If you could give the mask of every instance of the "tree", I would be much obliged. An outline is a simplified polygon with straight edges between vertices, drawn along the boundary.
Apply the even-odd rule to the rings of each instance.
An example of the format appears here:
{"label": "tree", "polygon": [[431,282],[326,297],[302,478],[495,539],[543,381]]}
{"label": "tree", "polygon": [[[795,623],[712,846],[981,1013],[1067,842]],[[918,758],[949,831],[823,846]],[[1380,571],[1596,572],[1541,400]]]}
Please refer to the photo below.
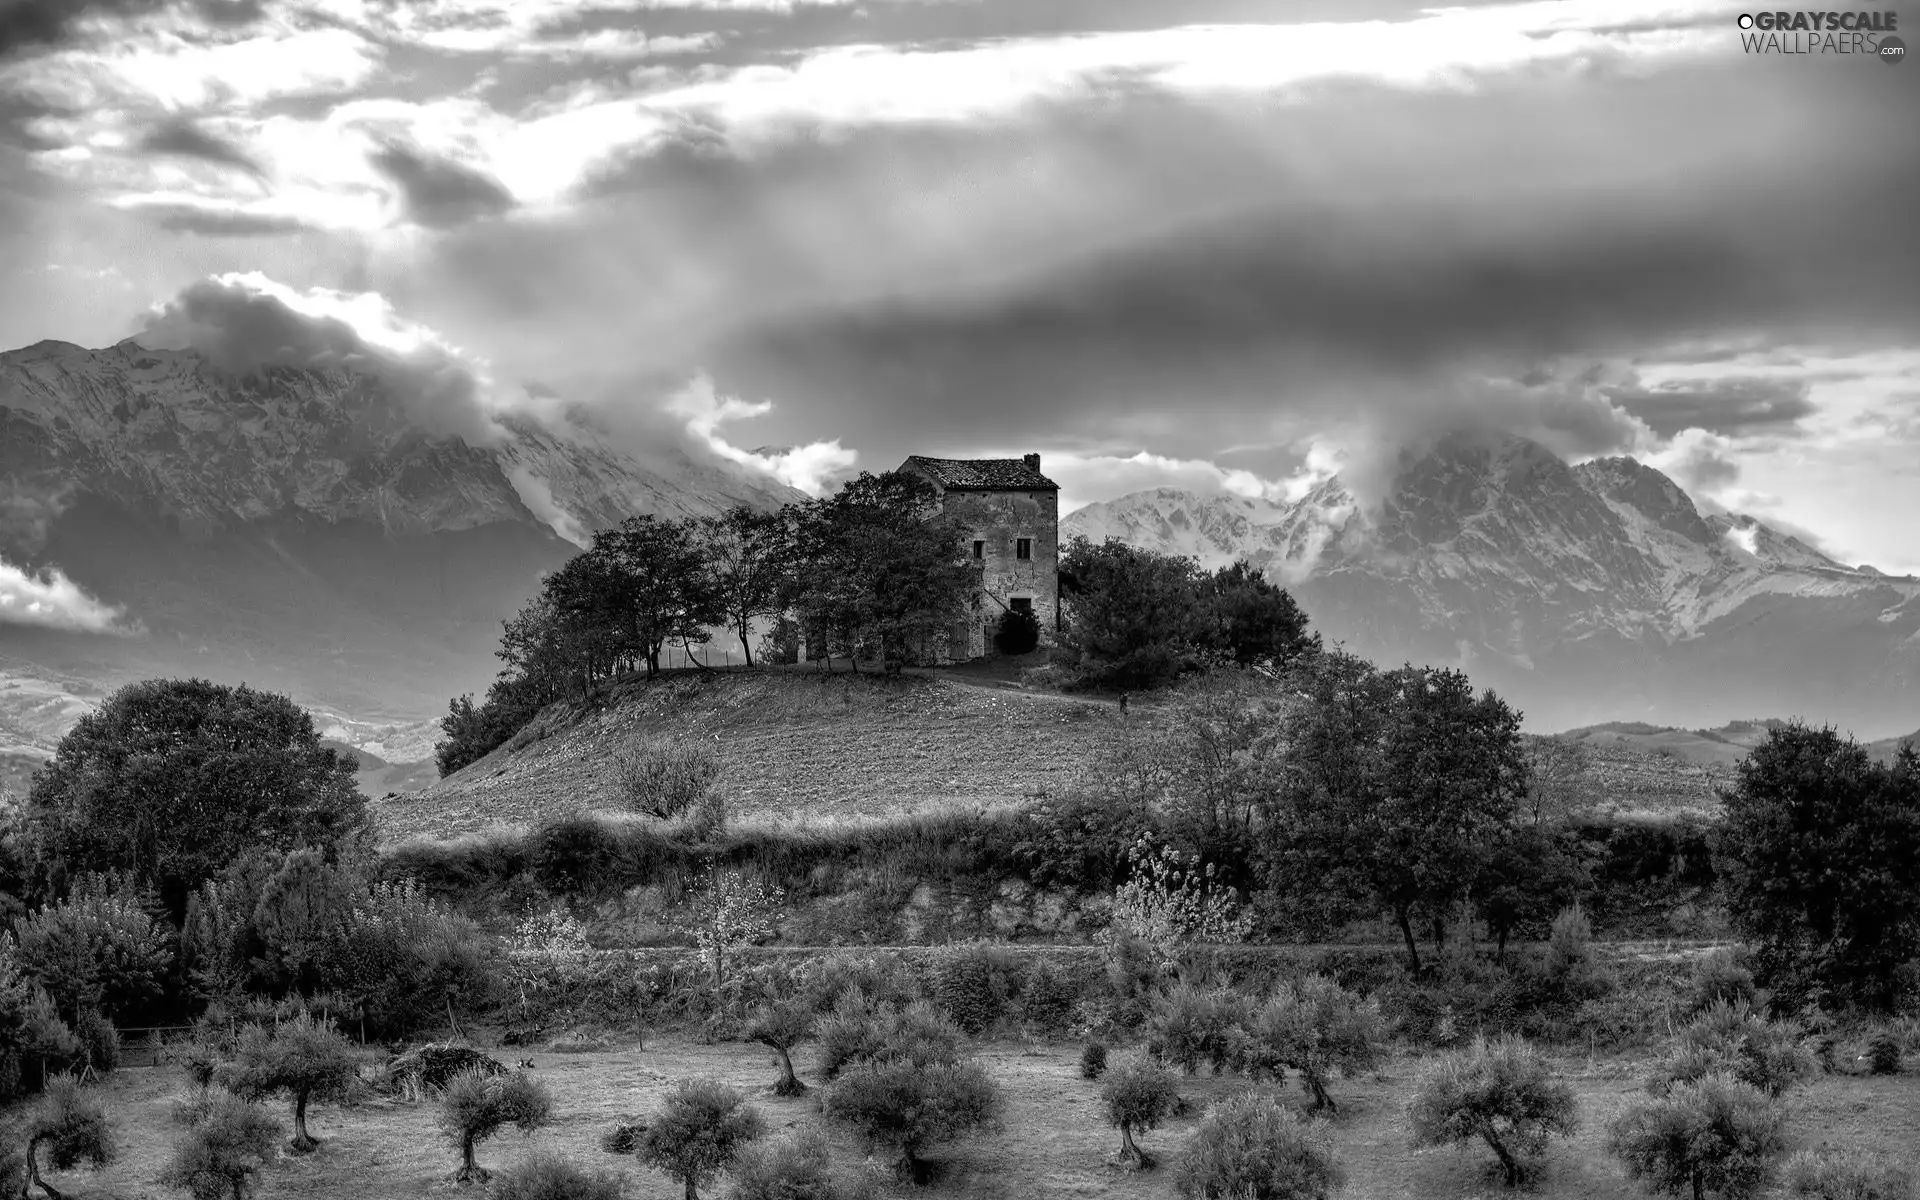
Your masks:
{"label": "tree", "polygon": [[726,963],[732,954],[773,934],[783,890],[771,889],[734,871],[719,872],[710,864],[705,867],[690,896],[686,912],[673,923],[675,928],[692,939],[703,963],[709,968],[712,985],[716,990],[724,983]]}
{"label": "tree", "polygon": [[24,1158],[26,1184],[20,1194],[27,1197],[37,1185],[50,1200],[62,1200],[62,1195],[40,1176],[40,1152],[44,1146],[53,1169],[65,1171],[84,1163],[101,1167],[114,1160],[117,1146],[101,1105],[74,1078],[65,1075],[50,1082],[45,1094],[30,1111],[23,1134],[26,1139]]}
{"label": "tree", "polygon": [[1893,1003],[1895,969],[1920,954],[1920,888],[1913,881],[1912,864],[1920,855],[1920,752],[1905,744],[1888,766],[1874,763],[1861,746],[1830,729],[1791,723],[1778,727],[1739,764],[1735,787],[1724,795],[1726,810],[1721,839],[1727,904],[1740,930],[1757,945],[1763,983],[1773,987],[1793,976],[1809,976],[1863,1002],[1883,1008]]}
{"label": "tree", "polygon": [[625,638],[624,647],[644,659],[649,680],[658,673],[661,650],[671,640],[703,643],[710,639],[707,628],[725,617],[695,525],[646,515],[629,517],[615,527],[595,535],[593,547],[580,557],[600,566],[589,589],[573,599],[602,618]]}
{"label": "tree", "polygon": [[1608,1150],[1622,1159],[1630,1176],[1657,1192],[1703,1200],[1710,1190],[1726,1200],[1743,1200],[1760,1194],[1785,1148],[1784,1111],[1779,1102],[1740,1080],[1717,1074],[1675,1087],[1665,1096],[1630,1107],[1609,1129]]}
{"label": "tree", "polygon": [[17,945],[12,934],[0,930],[0,1103],[11,1101],[21,1093],[38,1087],[46,1072],[57,1064],[74,1061],[82,1051],[76,1036],[60,1017],[56,1003],[20,966]]}
{"label": "tree", "polygon": [[1175,1180],[1177,1194],[1192,1200],[1326,1200],[1342,1182],[1345,1174],[1328,1152],[1314,1142],[1302,1120],[1266,1096],[1246,1091],[1213,1107],[1182,1149]]}
{"label": "tree", "polygon": [[1491,691],[1475,694],[1467,677],[1458,671],[1408,666],[1384,674],[1350,655],[1321,654],[1294,676],[1305,697],[1289,717],[1286,737],[1295,767],[1279,792],[1280,810],[1271,828],[1272,855],[1283,887],[1353,891],[1395,918],[1415,974],[1422,968],[1413,926],[1416,915],[1429,922],[1436,945],[1442,944],[1446,917],[1484,874],[1501,843],[1512,834],[1527,780],[1519,733],[1520,716]]}
{"label": "tree", "polygon": [[1347,1077],[1376,1068],[1386,1050],[1386,1023],[1375,1000],[1363,1000],[1328,978],[1313,976],[1296,983],[1285,984],[1253,1016],[1246,1027],[1251,1049],[1258,1061],[1291,1067],[1300,1073],[1302,1086],[1313,1101],[1313,1110],[1339,1111],[1326,1086],[1336,1071]]}
{"label": "tree", "polygon": [[722,770],[719,756],[705,743],[691,739],[647,738],[616,750],[612,756],[615,773],[630,809],[665,821],[697,806],[712,793]]}
{"label": "tree", "polygon": [[1172,1075],[1148,1059],[1129,1060],[1110,1071],[1100,1093],[1108,1122],[1118,1128],[1122,1139],[1119,1161],[1135,1163],[1143,1169],[1153,1167],[1153,1159],[1134,1142],[1134,1131],[1152,1131],[1172,1112],[1178,1100],[1178,1091]]}
{"label": "tree", "polygon": [[995,648],[1001,655],[1014,656],[1030,653],[1038,646],[1040,634],[1038,618],[1031,609],[1015,609],[1009,608],[1002,615],[995,633]]}
{"label": "tree", "polygon": [[273,1027],[253,1026],[242,1033],[235,1060],[225,1075],[233,1092],[251,1101],[282,1093],[292,1101],[294,1132],[291,1148],[299,1154],[313,1150],[319,1143],[308,1132],[306,1121],[309,1102],[347,1100],[358,1078],[357,1064],[349,1044],[337,1031],[307,1014]]}
{"label": "tree", "polygon": [[1279,672],[1290,668],[1298,659],[1321,651],[1320,635],[1308,632],[1308,618],[1286,590],[1271,583],[1245,559],[1240,559],[1207,577],[1201,590],[1206,626],[1203,644],[1219,661],[1240,667]]}
{"label": "tree", "polygon": [[794,1047],[813,1036],[817,1017],[812,1007],[800,998],[789,998],[763,1007],[748,1024],[744,1032],[747,1039],[764,1044],[774,1051],[782,1075],[773,1087],[776,1095],[789,1097],[803,1094],[807,1089],[794,1071],[790,1055]]}
{"label": "tree", "polygon": [[262,944],[267,965],[280,981],[305,994],[317,988],[326,951],[334,930],[351,906],[352,882],[338,865],[328,862],[325,851],[315,846],[292,851],[263,888],[253,916],[253,928]]}
{"label": "tree", "polygon": [[1528,735],[1524,740],[1529,773],[1528,815],[1533,825],[1542,826],[1567,820],[1579,809],[1584,795],[1584,786],[1593,761],[1592,751],[1586,744],[1558,736]]}
{"label": "tree", "polygon": [[1496,941],[1496,960],[1504,964],[1508,941],[1515,932],[1531,928],[1536,934],[1545,915],[1558,912],[1573,904],[1587,884],[1587,875],[1569,849],[1567,835],[1539,824],[1525,824],[1495,845],[1473,889],[1477,911]]}
{"label": "tree", "polygon": [[186,1190],[197,1200],[245,1200],[255,1176],[272,1158],[283,1128],[259,1107],[217,1087],[207,1093],[193,1114],[189,1128],[175,1146],[174,1152],[160,1179],[163,1184]]}
{"label": "tree", "polygon": [[923,1157],[926,1148],[955,1139],[993,1120],[1001,1105],[999,1091],[981,1066],[974,1061],[918,1063],[906,1058],[864,1061],[844,1073],[827,1092],[823,1110],[828,1117],[851,1126],[870,1143],[896,1153],[901,1177],[924,1183],[927,1173]]}
{"label": "tree", "polygon": [[152,680],[123,687],[66,733],[51,762],[36,775],[27,805],[39,858],[57,874],[126,871],[141,885],[157,888],[175,922],[184,914],[187,895],[249,847],[261,845],[284,851],[305,845],[340,846],[368,830],[367,802],[354,784],[355,763],[322,744],[310,714],[282,696],[197,680]]}
{"label": "tree", "polygon": [[441,1128],[460,1150],[463,1162],[454,1177],[457,1183],[486,1182],[492,1174],[475,1162],[475,1147],[510,1124],[529,1134],[549,1122],[552,1111],[552,1100],[544,1085],[525,1070],[505,1075],[490,1075],[474,1069],[458,1074],[447,1086],[442,1097]]}
{"label": "tree", "polygon": [[1428,1069],[1409,1108],[1415,1146],[1441,1146],[1481,1139],[1497,1155],[1508,1187],[1521,1183],[1530,1163],[1544,1154],[1550,1136],[1570,1136],[1577,1128],[1577,1108],[1571,1088],[1554,1079],[1546,1060],[1522,1040],[1508,1037],[1492,1044],[1480,1039],[1470,1049],[1445,1055]]}
{"label": "tree", "polygon": [[785,608],[796,548],[786,513],[766,512],[742,505],[701,523],[698,532],[711,576],[716,605],[723,612],[729,628],[739,638],[747,666],[753,665],[750,641],[752,623],[756,618],[777,616]]}
{"label": "tree", "polygon": [[816,1023],[816,1040],[820,1043],[823,1076],[831,1081],[853,1067],[867,1062],[902,1060],[920,1064],[953,1063],[959,1061],[964,1034],[954,1023],[923,1000],[901,1006],[879,1005],[856,987],[842,993],[831,1011]]}
{"label": "tree", "polygon": [[1166,683],[1200,658],[1210,630],[1200,598],[1201,577],[1194,561],[1130,547],[1111,539],[1099,546],[1079,536],[1071,541],[1060,559],[1058,575],[1066,617],[1060,643],[1068,659],[1078,665],[1088,681],[1108,686],[1151,687]]}
{"label": "tree", "polygon": [[764,1133],[764,1124],[758,1113],[745,1105],[745,1097],[735,1089],[708,1079],[679,1082],[666,1098],[662,1110],[648,1124],[637,1145],[636,1154],[642,1162],[665,1173],[685,1187],[685,1200],[699,1200],[698,1188],[710,1182],[733,1162],[742,1148]]}

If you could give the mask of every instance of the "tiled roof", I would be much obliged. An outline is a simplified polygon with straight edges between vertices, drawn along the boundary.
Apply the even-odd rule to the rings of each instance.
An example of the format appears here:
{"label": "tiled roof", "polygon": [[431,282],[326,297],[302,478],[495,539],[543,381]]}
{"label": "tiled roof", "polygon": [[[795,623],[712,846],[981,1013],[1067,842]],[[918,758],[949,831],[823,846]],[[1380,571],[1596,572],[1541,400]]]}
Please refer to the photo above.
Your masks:
{"label": "tiled roof", "polygon": [[915,455],[907,458],[907,464],[916,467],[934,479],[944,488],[962,490],[1058,490],[1058,486],[1023,459],[982,459],[962,460],[933,458]]}

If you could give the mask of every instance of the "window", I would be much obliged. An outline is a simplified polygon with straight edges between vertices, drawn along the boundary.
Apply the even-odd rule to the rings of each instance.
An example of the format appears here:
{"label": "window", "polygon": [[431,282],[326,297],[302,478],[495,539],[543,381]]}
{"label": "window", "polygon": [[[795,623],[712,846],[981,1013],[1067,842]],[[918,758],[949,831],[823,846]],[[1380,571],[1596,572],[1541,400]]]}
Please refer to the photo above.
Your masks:
{"label": "window", "polygon": [[1030,598],[1022,597],[1016,597],[1009,600],[1012,611],[1024,613],[1032,611],[1032,602]]}
{"label": "window", "polygon": [[972,544],[972,557],[976,560],[982,560],[984,556],[985,541],[981,540],[974,540]]}
{"label": "window", "polygon": [[1016,558],[1023,561],[1032,559],[1032,538],[1018,538],[1016,542]]}

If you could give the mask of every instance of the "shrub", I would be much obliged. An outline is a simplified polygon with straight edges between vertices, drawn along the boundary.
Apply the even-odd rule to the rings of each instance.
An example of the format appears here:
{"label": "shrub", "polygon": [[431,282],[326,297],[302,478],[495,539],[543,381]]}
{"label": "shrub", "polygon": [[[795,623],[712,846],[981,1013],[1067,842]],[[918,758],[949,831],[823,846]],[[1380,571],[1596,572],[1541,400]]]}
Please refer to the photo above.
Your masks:
{"label": "shrub", "polygon": [[1687,1007],[1689,1015],[1697,1014],[1721,1004],[1753,1008],[1759,1007],[1761,1000],[1752,972],[1732,948],[1721,947],[1696,960],[1690,983]]}
{"label": "shrub", "polygon": [[1070,1028],[1081,989],[1065,969],[1045,957],[1028,962],[1018,999],[1021,1021],[1031,1032],[1046,1036],[1059,1036]]}
{"label": "shrub", "polygon": [[1673,1087],[1665,1097],[1645,1101],[1624,1112],[1609,1131],[1608,1149],[1623,1160],[1630,1176],[1656,1192],[1691,1196],[1698,1200],[1709,1190],[1729,1200],[1745,1200],[1760,1193],[1784,1149],[1784,1112],[1779,1102],[1753,1086],[1727,1075],[1715,1074]]}
{"label": "shrub", "polygon": [[662,1108],[639,1138],[635,1153],[642,1162],[663,1172],[684,1185],[686,1200],[698,1200],[698,1190],[732,1163],[742,1148],[764,1132],[764,1124],[756,1111],[745,1106],[745,1097],[735,1089],[708,1079],[680,1082],[667,1097]]}
{"label": "shrub", "polygon": [[1890,1034],[1882,1032],[1868,1042],[1867,1057],[1870,1073],[1877,1075],[1891,1075],[1900,1073],[1902,1065],[1902,1048],[1900,1042]]}
{"label": "shrub", "polygon": [[828,1142],[825,1134],[815,1127],[801,1127],[779,1137],[752,1144],[742,1150],[734,1166],[730,1200],[868,1200],[875,1192],[872,1181],[864,1178],[849,1182],[836,1181],[829,1168]]}
{"label": "shrub", "polygon": [[1649,1086],[1656,1095],[1663,1094],[1674,1084],[1692,1082],[1716,1072],[1725,1072],[1777,1098],[1817,1070],[1813,1054],[1798,1042],[1798,1030],[1787,1023],[1768,1021],[1750,1010],[1722,1003],[1716,1004],[1681,1031],[1675,1049],[1657,1071]]}
{"label": "shrub", "polygon": [[630,1155],[636,1152],[647,1125],[643,1119],[635,1118],[621,1121],[601,1137],[600,1142],[601,1149],[607,1153],[617,1155]]}
{"label": "shrub", "polygon": [[1520,1183],[1532,1161],[1544,1154],[1550,1136],[1568,1136],[1578,1127],[1574,1096],[1568,1086],[1553,1079],[1547,1062],[1523,1040],[1509,1037],[1492,1043],[1479,1039],[1469,1050],[1443,1055],[1423,1077],[1409,1110],[1415,1146],[1439,1146],[1482,1139],[1498,1158],[1508,1187]]}
{"label": "shrub", "polygon": [[1182,982],[1161,997],[1153,1006],[1145,1028],[1149,1043],[1157,1057],[1181,1067],[1186,1074],[1193,1075],[1202,1061],[1209,1063],[1217,1074],[1236,1065],[1240,1061],[1246,1005],[1244,998],[1223,988],[1204,990]]}
{"label": "shrub", "polygon": [[197,1200],[227,1200],[244,1196],[251,1180],[272,1158],[283,1130],[279,1123],[258,1107],[224,1090],[213,1089],[197,1105],[188,1128],[176,1144],[172,1157],[161,1178],[163,1184],[188,1191]]}
{"label": "shrub", "polygon": [[22,1135],[25,1140],[23,1168],[24,1182],[18,1194],[25,1197],[36,1186],[57,1200],[60,1195],[40,1180],[40,1153],[43,1147],[53,1168],[64,1171],[84,1163],[102,1167],[114,1159],[117,1147],[100,1103],[71,1076],[56,1078],[29,1112]]}
{"label": "shrub", "polygon": [[115,1070],[120,1063],[122,1044],[118,1029],[110,1019],[95,1010],[88,1009],[80,1011],[71,1028],[77,1041],[81,1060],[97,1073],[104,1074]]}
{"label": "shrub", "polygon": [[292,1103],[294,1135],[290,1148],[301,1154],[313,1150],[318,1143],[307,1130],[306,1117],[310,1101],[332,1101],[348,1099],[358,1078],[355,1056],[345,1038],[329,1026],[305,1014],[271,1029],[255,1026],[242,1035],[234,1061],[226,1072],[231,1090],[251,1101],[284,1093]]}
{"label": "shrub", "polygon": [[849,1125],[871,1144],[895,1152],[899,1173],[918,1183],[928,1176],[921,1156],[928,1147],[951,1141],[993,1120],[1002,1102],[997,1088],[978,1062],[920,1064],[905,1058],[862,1062],[845,1073],[827,1092],[823,1110],[828,1117]]}
{"label": "shrub", "polygon": [[1348,992],[1330,979],[1315,976],[1283,986],[1247,1023],[1248,1058],[1256,1073],[1280,1076],[1283,1065],[1300,1072],[1302,1086],[1312,1099],[1314,1111],[1338,1109],[1325,1086],[1336,1071],[1345,1077],[1376,1068],[1385,1049],[1386,1026],[1377,1004]]}
{"label": "shrub", "polygon": [[790,1053],[795,1046],[812,1037],[818,1017],[802,999],[789,999],[763,1007],[749,1023],[744,1032],[746,1039],[766,1045],[774,1051],[782,1075],[773,1088],[776,1095],[791,1097],[801,1095],[807,1090],[794,1071]]}
{"label": "shrub", "polygon": [[1080,1071],[1082,1078],[1089,1080],[1098,1080],[1107,1069],[1108,1049],[1103,1042],[1096,1040],[1084,1045],[1080,1060]]}
{"label": "shrub", "polygon": [[82,876],[68,897],[16,922],[18,966],[23,973],[46,989],[67,1021],[77,1024],[81,1013],[92,1011],[120,1017],[159,996],[173,957],[171,932],[155,920],[128,879],[102,876]]}
{"label": "shrub", "polygon": [[428,898],[416,883],[377,882],[356,897],[330,942],[323,980],[329,988],[363,1013],[363,1026],[379,1036],[399,1036],[447,1014],[456,1006],[484,1001],[498,973],[497,948],[475,922]]}
{"label": "shrub", "polygon": [[1912,1175],[1904,1169],[1878,1159],[1822,1150],[1797,1152],[1786,1161],[1782,1173],[1783,1190],[1786,1196],[1808,1200],[1914,1200],[1916,1192]]}
{"label": "shrub", "polygon": [[954,1025],[925,1002],[917,1001],[900,1008],[878,1006],[857,991],[846,994],[831,1014],[819,1021],[816,1034],[821,1050],[823,1076],[831,1080],[860,1063],[879,1060],[950,1064],[958,1061],[964,1036]]}
{"label": "shrub", "polygon": [[1548,987],[1560,998],[1575,1002],[1598,998],[1611,990],[1612,980],[1595,949],[1591,924],[1582,906],[1576,903],[1555,917],[1550,930],[1544,968]]}
{"label": "shrub", "polygon": [[537,1151],[520,1163],[500,1173],[489,1187],[488,1200],[620,1200],[624,1190],[620,1178],[612,1173],[590,1172],[549,1151]]}
{"label": "shrub", "polygon": [[719,758],[710,745],[693,738],[678,739],[648,738],[614,752],[611,762],[623,798],[630,810],[667,821],[691,809],[712,792],[722,770]]}
{"label": "shrub", "polygon": [[1029,653],[1038,646],[1040,630],[1037,616],[1029,609],[1009,609],[1002,614],[995,635],[995,646],[1002,655],[1019,655]]}
{"label": "shrub", "polygon": [[506,1075],[489,1075],[474,1069],[455,1076],[442,1097],[441,1128],[461,1151],[462,1164],[455,1176],[456,1182],[486,1181],[491,1174],[475,1162],[475,1147],[509,1124],[529,1133],[550,1121],[552,1100],[543,1084],[524,1071]]}
{"label": "shrub", "polygon": [[1181,1152],[1174,1184],[1180,1196],[1195,1200],[1325,1200],[1343,1181],[1344,1173],[1328,1152],[1315,1143],[1302,1120],[1259,1093],[1247,1092],[1223,1102],[1208,1113]]}
{"label": "shrub", "polygon": [[1004,948],[978,943],[943,948],[933,956],[930,989],[934,998],[960,1029],[969,1035],[979,1035],[992,1027],[1005,1013],[1009,990],[1009,978],[1019,967]]}
{"label": "shrub", "polygon": [[1132,1162],[1144,1169],[1153,1166],[1153,1161],[1134,1141],[1134,1131],[1152,1131],[1172,1112],[1179,1097],[1173,1077],[1161,1067],[1144,1058],[1124,1063],[1110,1074],[1102,1088],[1101,1096],[1108,1122],[1120,1130],[1122,1142],[1119,1158],[1121,1162]]}

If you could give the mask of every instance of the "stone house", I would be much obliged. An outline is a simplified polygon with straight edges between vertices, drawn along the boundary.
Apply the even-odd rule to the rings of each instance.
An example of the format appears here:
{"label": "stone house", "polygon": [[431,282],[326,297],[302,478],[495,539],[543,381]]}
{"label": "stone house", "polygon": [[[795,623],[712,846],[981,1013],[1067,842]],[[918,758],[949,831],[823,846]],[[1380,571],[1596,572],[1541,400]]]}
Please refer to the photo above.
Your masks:
{"label": "stone house", "polygon": [[1051,645],[1060,622],[1058,575],[1058,485],[1041,474],[1039,454],[1028,454],[1018,459],[945,459],[911,455],[899,470],[918,474],[936,487],[942,511],[957,518],[967,531],[972,559],[981,573],[968,618],[956,624],[948,637],[947,658],[961,662],[991,653],[994,635],[1006,610],[1032,610],[1039,622],[1042,645]]}

